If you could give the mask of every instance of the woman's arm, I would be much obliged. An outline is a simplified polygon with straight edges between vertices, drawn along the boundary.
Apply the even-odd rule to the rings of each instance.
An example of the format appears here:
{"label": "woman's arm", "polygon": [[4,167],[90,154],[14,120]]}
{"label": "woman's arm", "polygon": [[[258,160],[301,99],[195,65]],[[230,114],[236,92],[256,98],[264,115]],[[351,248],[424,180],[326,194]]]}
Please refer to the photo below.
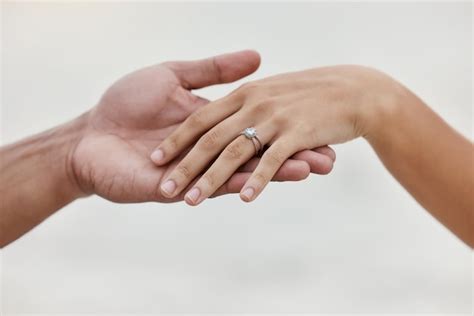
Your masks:
{"label": "woman's arm", "polygon": [[393,91],[399,91],[395,103],[390,106],[380,106],[380,111],[375,111],[369,123],[371,127],[366,138],[389,171],[413,196],[429,212],[470,246],[474,247],[473,229],[474,195],[474,147],[472,143],[454,130],[417,97],[406,89],[398,87]]}
{"label": "woman's arm", "polygon": [[470,246],[474,245],[472,233],[473,191],[474,178],[473,163],[474,145],[452,129],[409,90],[385,74],[370,68],[358,66],[335,66],[279,75],[244,85],[226,97],[208,105],[189,117],[180,127],[157,147],[161,160],[153,159],[159,165],[166,163],[192,143],[198,141],[193,149],[166,178],[161,187],[163,194],[169,197],[175,196],[184,190],[192,179],[215,158],[219,156],[212,165],[187,193],[185,199],[190,205],[196,205],[207,197],[232,174],[233,170],[255,154],[251,141],[238,134],[246,127],[255,127],[263,144],[269,146],[256,169],[241,191],[241,198],[245,201],[251,201],[257,197],[284,160],[297,151],[327,144],[342,143],[358,137],[365,137],[373,147],[385,165],[403,186],[430,212]]}

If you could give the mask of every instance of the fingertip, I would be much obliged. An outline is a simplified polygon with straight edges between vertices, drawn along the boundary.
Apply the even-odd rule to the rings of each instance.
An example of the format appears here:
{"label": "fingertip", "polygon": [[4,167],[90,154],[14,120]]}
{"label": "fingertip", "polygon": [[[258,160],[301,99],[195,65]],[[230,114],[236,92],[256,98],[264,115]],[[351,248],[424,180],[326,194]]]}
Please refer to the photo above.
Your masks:
{"label": "fingertip", "polygon": [[196,204],[191,200],[187,197],[185,195],[184,199],[185,203],[190,206],[196,206]]}
{"label": "fingertip", "polygon": [[258,68],[261,62],[261,56],[259,52],[257,50],[253,49],[244,49],[244,50],[233,52],[235,53],[228,53],[232,55],[237,55],[241,57],[247,61],[251,61],[253,66],[256,68]]}
{"label": "fingertip", "polygon": [[311,173],[311,169],[309,164],[305,161],[298,161],[298,168],[299,169],[295,170],[295,177],[294,181],[298,181],[306,179],[310,174]]}
{"label": "fingertip", "polygon": [[164,160],[165,157],[164,152],[162,149],[158,148],[151,153],[150,158],[156,165],[160,165],[163,164]]}
{"label": "fingertip", "polygon": [[333,148],[328,146],[328,151],[329,155],[333,162],[333,164],[336,160],[336,153]]}
{"label": "fingertip", "polygon": [[255,190],[251,187],[247,187],[241,191],[240,196],[241,200],[245,202],[251,202],[255,197]]}
{"label": "fingertip", "polygon": [[314,172],[320,174],[320,175],[324,175],[328,174],[332,171],[333,167],[334,164],[332,159],[330,157],[326,156],[322,156],[321,159],[321,160],[317,168],[315,168]]}
{"label": "fingertip", "polygon": [[160,192],[161,190],[162,195],[168,198],[172,198],[176,196],[176,190],[177,186],[175,181],[170,179],[170,180],[165,181],[160,187]]}
{"label": "fingertip", "polygon": [[240,198],[243,202],[248,203],[252,202],[250,201],[252,200],[249,200],[244,197],[240,196]]}
{"label": "fingertip", "polygon": [[185,194],[184,199],[187,204],[191,206],[195,206],[201,203],[202,200],[201,195],[201,191],[199,188],[195,187],[194,187]]}
{"label": "fingertip", "polygon": [[249,75],[254,72],[259,68],[261,61],[260,55],[257,51],[253,50],[243,50],[232,53],[224,54],[216,57],[216,62],[219,66],[221,70],[221,74],[220,79],[225,83],[232,82],[239,79]]}
{"label": "fingertip", "polygon": [[254,63],[253,65],[255,69],[259,68],[259,67],[261,63],[261,56],[258,51],[257,51],[253,49],[249,49],[244,51],[248,53],[248,54],[252,56],[251,58],[253,59]]}

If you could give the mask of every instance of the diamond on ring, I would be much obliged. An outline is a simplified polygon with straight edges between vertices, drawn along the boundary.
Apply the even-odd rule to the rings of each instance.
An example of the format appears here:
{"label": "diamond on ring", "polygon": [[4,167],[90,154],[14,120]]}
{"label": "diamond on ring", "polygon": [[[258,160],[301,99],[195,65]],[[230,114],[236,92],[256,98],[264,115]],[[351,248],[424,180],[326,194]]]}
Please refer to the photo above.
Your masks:
{"label": "diamond on ring", "polygon": [[243,135],[247,137],[249,139],[251,139],[257,136],[257,132],[255,128],[251,127],[250,127],[248,128],[247,128],[243,131]]}
{"label": "diamond on ring", "polygon": [[263,147],[261,142],[258,136],[257,137],[257,132],[255,128],[251,127],[247,128],[242,132],[240,134],[245,136],[247,139],[251,140],[255,148],[255,154],[257,155],[262,151]]}

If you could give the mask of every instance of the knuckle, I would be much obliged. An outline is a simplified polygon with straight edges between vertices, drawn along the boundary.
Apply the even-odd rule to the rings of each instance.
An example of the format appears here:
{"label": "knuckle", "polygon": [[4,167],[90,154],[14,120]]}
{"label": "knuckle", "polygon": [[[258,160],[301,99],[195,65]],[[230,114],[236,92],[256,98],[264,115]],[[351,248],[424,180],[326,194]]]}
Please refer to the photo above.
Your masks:
{"label": "knuckle", "polygon": [[288,119],[292,115],[289,115],[283,111],[278,111],[280,112],[276,112],[272,115],[271,120],[275,126],[278,126],[283,127],[287,125]]}
{"label": "knuckle", "polygon": [[214,187],[216,183],[216,178],[212,171],[207,171],[203,176],[203,181],[205,181],[209,187]]}
{"label": "knuckle", "polygon": [[177,172],[184,177],[184,178],[189,180],[190,179],[192,174],[190,168],[188,166],[184,165],[179,165],[178,167],[177,165],[176,172]]}
{"label": "knuckle", "polygon": [[189,116],[188,121],[188,125],[193,129],[201,129],[201,128],[205,127],[205,116],[203,112],[204,111],[198,110]]}
{"label": "knuckle", "polygon": [[214,102],[218,102],[222,104],[225,104],[225,106],[231,106],[235,104],[235,103],[239,103],[240,99],[241,99],[239,94],[237,92],[238,89],[237,89],[233,91],[225,96],[224,96]]}
{"label": "knuckle", "polygon": [[203,149],[207,150],[211,149],[215,149],[219,142],[220,137],[220,133],[218,131],[212,130],[204,135],[201,139],[200,141],[200,145]]}
{"label": "knuckle", "polygon": [[222,154],[224,159],[234,160],[238,160],[242,157],[244,153],[242,148],[242,144],[239,142],[235,142],[226,147]]}
{"label": "knuckle", "polygon": [[261,187],[265,185],[269,180],[267,178],[263,173],[259,172],[258,172],[254,174],[253,179],[258,186]]}
{"label": "knuckle", "polygon": [[258,83],[254,82],[249,82],[242,84],[240,87],[235,90],[235,94],[242,97],[247,97],[255,92],[258,88]]}
{"label": "knuckle", "polygon": [[270,150],[265,153],[267,163],[273,167],[282,165],[283,164],[285,160],[285,156],[283,154],[281,150],[277,149],[273,150]]}
{"label": "knuckle", "polygon": [[245,91],[249,92],[255,90],[258,84],[256,84],[258,83],[254,81],[252,82],[248,82],[241,85],[241,88]]}
{"label": "knuckle", "polygon": [[179,146],[178,137],[173,135],[169,137],[167,141],[167,144],[165,144],[170,150],[174,150],[178,149]]}
{"label": "knuckle", "polygon": [[225,81],[223,77],[223,71],[219,63],[218,64],[218,60],[216,57],[212,57],[209,61],[210,65],[211,66],[207,67],[208,71],[209,71],[217,77],[217,81],[222,83]]}
{"label": "knuckle", "polygon": [[253,105],[250,110],[251,114],[255,116],[261,116],[267,114],[273,110],[273,106],[276,104],[275,100],[270,98],[271,99],[266,99],[259,102]]}

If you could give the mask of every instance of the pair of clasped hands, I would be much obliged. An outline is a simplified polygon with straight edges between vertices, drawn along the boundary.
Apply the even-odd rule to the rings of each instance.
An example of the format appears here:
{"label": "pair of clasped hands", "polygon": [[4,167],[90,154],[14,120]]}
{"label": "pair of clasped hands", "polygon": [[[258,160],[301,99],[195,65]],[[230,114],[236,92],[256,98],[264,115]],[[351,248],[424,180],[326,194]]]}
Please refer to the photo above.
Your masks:
{"label": "pair of clasped hands", "polygon": [[0,208],[0,247],[16,239],[60,208],[80,197],[96,194],[115,202],[131,203],[152,201],[165,202],[185,201],[191,205],[198,205],[207,198],[230,193],[240,193],[241,199],[248,202],[256,199],[270,181],[296,181],[304,179],[311,173],[326,174],[332,170],[336,154],[327,145],[345,142],[361,136],[367,141],[387,168],[418,202],[469,245],[473,246],[472,223],[474,169],[472,164],[473,144],[447,124],[419,98],[407,88],[389,76],[375,69],[356,65],[344,65],[318,68],[283,74],[245,83],[224,97],[211,102],[194,94],[193,90],[216,84],[233,82],[255,72],[260,63],[260,56],[255,51],[242,51],[201,60],[166,62],[133,72],[114,83],[104,94],[97,105],[76,119],[39,134],[0,148],[0,191],[3,199]]}
{"label": "pair of clasped hands", "polygon": [[[340,143],[362,135],[365,131],[358,129],[357,103],[363,103],[358,89],[360,75],[373,71],[354,66],[341,66],[315,69],[278,75],[244,84],[223,98],[211,102],[194,94],[193,90],[211,85],[236,81],[256,71],[260,64],[260,55],[254,51],[247,50],[195,61],[166,62],[136,71],[119,80],[108,89],[96,107],[85,115],[87,128],[72,157],[75,177],[83,192],[97,194],[116,202],[137,202],[150,201],[171,202],[184,199],[189,205],[197,205],[207,198],[228,193],[240,193],[242,201],[253,201],[270,181],[296,181],[304,179],[311,173],[326,174],[331,171],[335,158],[335,152],[325,144]],[[262,147],[258,156],[254,141],[241,134],[245,128],[255,128]]]}

